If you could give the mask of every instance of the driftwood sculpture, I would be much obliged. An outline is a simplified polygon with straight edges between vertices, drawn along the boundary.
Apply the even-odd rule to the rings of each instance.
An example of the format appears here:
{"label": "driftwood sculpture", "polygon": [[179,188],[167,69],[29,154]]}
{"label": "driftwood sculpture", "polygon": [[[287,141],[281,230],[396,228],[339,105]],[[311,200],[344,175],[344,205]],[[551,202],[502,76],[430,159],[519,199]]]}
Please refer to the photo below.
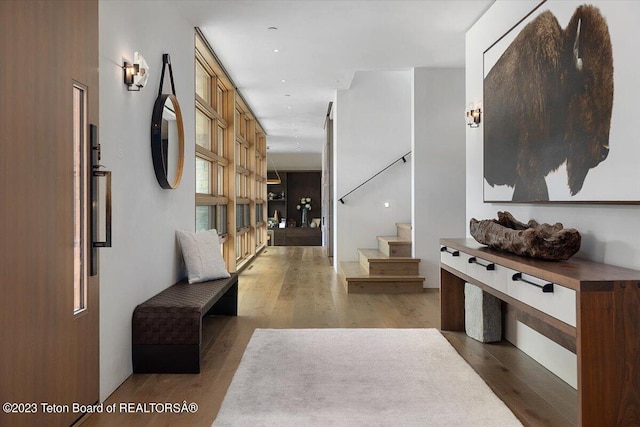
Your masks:
{"label": "driftwood sculpture", "polygon": [[470,220],[470,234],[479,242],[493,248],[510,252],[519,255],[548,260],[567,260],[580,249],[581,235],[577,230],[572,228],[564,229],[561,223],[552,224],[539,224],[534,219],[525,224],[515,219],[508,211],[504,212],[498,212],[498,219],[483,220],[479,221],[474,218]]}

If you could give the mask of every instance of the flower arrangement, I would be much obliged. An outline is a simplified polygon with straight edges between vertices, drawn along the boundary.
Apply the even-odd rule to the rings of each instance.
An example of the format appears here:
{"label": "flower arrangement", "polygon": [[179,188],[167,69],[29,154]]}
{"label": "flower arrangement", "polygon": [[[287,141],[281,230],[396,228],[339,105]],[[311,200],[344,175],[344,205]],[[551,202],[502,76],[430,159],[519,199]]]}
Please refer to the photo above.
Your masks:
{"label": "flower arrangement", "polygon": [[301,211],[302,215],[301,220],[301,227],[308,227],[308,213],[311,209],[312,203],[312,199],[308,197],[302,197],[300,200],[300,204],[297,205],[297,209]]}
{"label": "flower arrangement", "polygon": [[297,205],[297,209],[299,210],[301,209],[309,211],[311,210],[311,207],[312,199],[308,197],[302,197],[300,200],[300,204]]}

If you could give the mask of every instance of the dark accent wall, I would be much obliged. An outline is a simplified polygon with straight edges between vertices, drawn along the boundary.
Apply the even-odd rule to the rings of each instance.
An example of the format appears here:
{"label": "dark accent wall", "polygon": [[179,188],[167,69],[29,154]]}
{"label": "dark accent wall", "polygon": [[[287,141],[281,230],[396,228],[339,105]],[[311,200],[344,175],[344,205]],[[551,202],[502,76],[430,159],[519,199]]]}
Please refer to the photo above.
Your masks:
{"label": "dark accent wall", "polygon": [[[321,217],[321,171],[279,171],[279,173],[282,183],[278,185],[268,185],[268,192],[274,192],[279,199],[281,191],[285,191],[285,197],[286,201],[272,200],[268,202],[268,216],[273,218],[274,210],[277,209],[281,218],[294,219],[299,226],[301,218],[301,214],[296,207],[299,204],[302,197],[310,197],[312,200],[312,208],[309,214],[309,220]],[[276,178],[275,173],[268,171],[268,178]]]}

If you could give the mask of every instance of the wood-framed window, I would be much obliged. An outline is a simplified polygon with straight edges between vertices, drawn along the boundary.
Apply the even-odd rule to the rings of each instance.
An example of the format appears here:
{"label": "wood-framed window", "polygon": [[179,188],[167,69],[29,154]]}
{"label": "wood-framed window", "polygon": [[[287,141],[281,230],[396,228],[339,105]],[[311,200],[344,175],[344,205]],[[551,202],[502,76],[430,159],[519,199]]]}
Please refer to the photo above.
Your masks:
{"label": "wood-framed window", "polygon": [[266,246],[266,238],[267,224],[266,220],[267,198],[266,173],[267,168],[266,159],[266,137],[262,129],[256,126],[255,133],[254,154],[255,162],[253,186],[254,184],[254,191],[255,245],[257,249]]}
{"label": "wood-framed window", "polygon": [[251,169],[252,165],[249,160],[249,152],[252,147],[252,139],[249,132],[252,125],[252,121],[248,110],[242,102],[237,100],[234,114],[236,132],[235,135],[235,148],[236,170],[235,178],[236,196],[236,261],[239,265],[252,254],[255,248],[252,248],[253,237],[251,232],[253,228],[251,217],[252,195],[251,187],[249,183],[252,175]]}
{"label": "wood-framed window", "polygon": [[216,229],[220,236],[225,237],[229,234],[229,215],[231,195],[228,181],[229,169],[232,165],[230,155],[228,135],[231,124],[228,115],[228,107],[233,98],[233,91],[226,79],[217,72],[215,60],[208,51],[204,43],[197,37],[195,57],[195,143],[196,194],[195,225],[196,230],[207,229]]}
{"label": "wood-framed window", "polygon": [[235,271],[247,263],[266,243],[266,134],[218,60],[199,30],[196,30],[195,71],[195,111],[196,200],[195,215],[196,230],[215,228],[219,234],[226,237],[223,246],[223,255],[230,271]]}

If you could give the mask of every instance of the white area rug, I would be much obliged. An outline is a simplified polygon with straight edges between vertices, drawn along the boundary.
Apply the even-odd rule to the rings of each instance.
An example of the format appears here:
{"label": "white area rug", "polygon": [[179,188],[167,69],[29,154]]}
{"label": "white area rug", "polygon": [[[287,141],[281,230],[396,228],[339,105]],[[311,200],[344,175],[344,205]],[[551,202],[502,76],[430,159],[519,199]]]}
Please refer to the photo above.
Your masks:
{"label": "white area rug", "polygon": [[434,329],[257,329],[253,334],[225,397],[214,426],[490,426],[521,426],[519,421],[438,331]]}

